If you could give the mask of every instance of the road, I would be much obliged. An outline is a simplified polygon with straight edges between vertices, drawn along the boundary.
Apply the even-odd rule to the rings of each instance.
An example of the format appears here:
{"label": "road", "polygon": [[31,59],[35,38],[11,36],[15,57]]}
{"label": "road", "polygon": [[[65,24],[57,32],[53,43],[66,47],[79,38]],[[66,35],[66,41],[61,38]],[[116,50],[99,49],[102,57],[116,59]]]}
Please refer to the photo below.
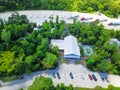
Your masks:
{"label": "road", "polygon": [[[59,67],[54,70],[39,71],[31,73],[30,75],[24,75],[24,79],[20,80],[16,80],[9,82],[4,83],[5,86],[1,87],[0,90],[17,90],[22,87],[23,88],[26,90],[29,85],[31,85],[35,78],[35,77],[39,77],[37,76],[43,75],[43,76],[52,78],[53,82],[53,83],[55,86],[60,83],[64,83],[66,85],[72,84],[75,88],[76,86],[80,87],[93,88],[97,86],[98,86],[98,85],[106,88],[109,84],[111,84],[115,86],[120,87],[120,76],[114,75],[109,75],[107,74],[94,72],[90,71],[86,68],[80,64],[79,65],[71,64],[61,64]],[[94,74],[96,76],[97,80],[98,81],[91,80],[89,79],[88,74]],[[109,83],[105,80],[106,81],[102,81],[101,76],[104,77],[108,77]],[[58,79],[56,73],[58,72],[60,75],[61,79]],[[71,79],[69,75],[70,73],[71,71],[73,75],[73,79]],[[54,72],[56,76],[56,79],[53,75]]]}
{"label": "road", "polygon": [[[87,17],[87,18],[91,17],[94,18],[90,20],[86,20],[86,22],[93,21],[97,19],[107,19],[107,21],[99,22],[101,23],[106,27],[104,28],[109,29],[120,30],[120,25],[116,26],[109,26],[107,25],[111,22],[118,21],[120,21],[120,17],[119,19],[111,18],[108,17],[102,14],[96,14],[98,13],[94,14],[85,13],[75,12],[61,11],[57,11],[41,10],[29,10],[25,11],[19,11],[17,12],[21,15],[22,14],[27,15],[27,16],[31,23],[32,22],[36,22],[38,26],[39,25],[43,25],[42,24],[45,20],[49,21],[50,20],[50,16],[51,17],[55,18],[53,20],[54,22],[57,15],[58,15],[60,20],[65,20],[67,24],[68,23],[73,23],[73,19],[70,19],[71,17],[78,16],[77,19],[79,22],[82,17]],[[13,12],[7,12],[3,13],[0,13],[0,18],[4,19],[2,20],[7,20],[8,18]]]}

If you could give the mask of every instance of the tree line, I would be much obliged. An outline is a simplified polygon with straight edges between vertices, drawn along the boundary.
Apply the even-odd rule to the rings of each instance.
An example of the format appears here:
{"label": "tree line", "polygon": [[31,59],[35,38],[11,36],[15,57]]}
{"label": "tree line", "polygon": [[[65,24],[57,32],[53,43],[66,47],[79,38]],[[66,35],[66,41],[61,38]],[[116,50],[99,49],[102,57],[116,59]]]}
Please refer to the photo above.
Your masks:
{"label": "tree line", "polygon": [[62,10],[71,11],[86,12],[94,12],[98,11],[105,14],[106,15],[112,17],[118,17],[120,14],[120,1],[118,0],[91,0],[92,1],[86,0],[29,0],[31,1],[25,0],[0,0],[0,12],[8,11],[13,10]]}

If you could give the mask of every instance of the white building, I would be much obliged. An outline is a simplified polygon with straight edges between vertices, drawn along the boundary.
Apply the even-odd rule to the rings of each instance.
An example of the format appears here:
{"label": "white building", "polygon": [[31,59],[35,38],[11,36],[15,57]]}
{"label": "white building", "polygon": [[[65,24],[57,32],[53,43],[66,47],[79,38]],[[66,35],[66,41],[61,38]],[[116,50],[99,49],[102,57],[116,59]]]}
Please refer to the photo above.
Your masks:
{"label": "white building", "polygon": [[111,38],[110,41],[111,46],[112,44],[117,43],[118,46],[120,46],[120,41],[116,38]]}
{"label": "white building", "polygon": [[65,60],[69,60],[73,59],[76,60],[80,60],[80,50],[78,45],[77,38],[71,35],[68,36],[63,39],[65,40],[62,40],[52,39],[51,42],[53,46],[58,46],[59,50],[63,50],[64,52],[64,58]]}

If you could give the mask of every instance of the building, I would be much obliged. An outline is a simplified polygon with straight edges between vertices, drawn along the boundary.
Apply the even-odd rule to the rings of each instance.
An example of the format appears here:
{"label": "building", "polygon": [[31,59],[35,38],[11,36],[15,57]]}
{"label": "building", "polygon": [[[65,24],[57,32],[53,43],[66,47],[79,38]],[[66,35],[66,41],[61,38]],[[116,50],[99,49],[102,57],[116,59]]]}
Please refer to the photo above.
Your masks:
{"label": "building", "polygon": [[84,52],[84,56],[90,56],[94,53],[92,45],[82,45]]}
{"label": "building", "polygon": [[111,38],[110,41],[110,45],[114,44],[115,42],[118,46],[119,48],[120,46],[120,41],[116,38]]}
{"label": "building", "polygon": [[63,50],[64,52],[64,57],[62,57],[66,60],[80,60],[80,50],[78,45],[77,38],[71,35],[70,35],[66,37],[62,40],[52,39],[51,42],[53,46],[58,46],[59,50]]}

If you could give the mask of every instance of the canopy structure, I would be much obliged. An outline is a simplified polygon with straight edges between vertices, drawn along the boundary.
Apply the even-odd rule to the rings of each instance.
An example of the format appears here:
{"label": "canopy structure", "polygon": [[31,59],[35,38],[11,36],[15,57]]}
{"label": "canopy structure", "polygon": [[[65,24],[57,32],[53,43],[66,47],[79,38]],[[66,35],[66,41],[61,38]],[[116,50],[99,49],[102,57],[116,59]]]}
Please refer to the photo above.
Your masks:
{"label": "canopy structure", "polygon": [[54,40],[56,39],[51,40],[52,45],[54,46],[58,46],[59,50],[64,50],[64,59],[67,60],[75,59],[76,60],[80,60],[80,50],[78,45],[77,38],[71,35],[68,36],[63,39],[65,40]]}

